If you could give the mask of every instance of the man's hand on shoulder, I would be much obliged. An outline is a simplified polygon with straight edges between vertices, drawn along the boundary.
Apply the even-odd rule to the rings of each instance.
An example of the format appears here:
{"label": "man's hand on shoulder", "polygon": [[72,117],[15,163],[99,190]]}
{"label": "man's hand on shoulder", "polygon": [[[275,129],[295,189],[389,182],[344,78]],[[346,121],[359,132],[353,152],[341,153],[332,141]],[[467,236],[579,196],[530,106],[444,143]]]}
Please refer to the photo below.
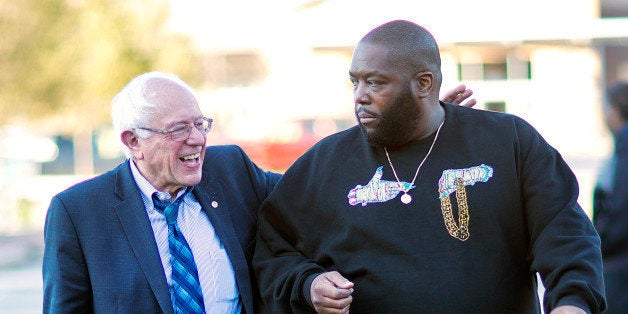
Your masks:
{"label": "man's hand on shoulder", "polygon": [[[473,91],[471,89],[467,89],[463,83],[453,89],[443,94],[441,101],[463,106],[468,107],[473,107],[477,103],[476,99],[467,99],[473,95]],[[468,100],[465,102],[463,101]]]}

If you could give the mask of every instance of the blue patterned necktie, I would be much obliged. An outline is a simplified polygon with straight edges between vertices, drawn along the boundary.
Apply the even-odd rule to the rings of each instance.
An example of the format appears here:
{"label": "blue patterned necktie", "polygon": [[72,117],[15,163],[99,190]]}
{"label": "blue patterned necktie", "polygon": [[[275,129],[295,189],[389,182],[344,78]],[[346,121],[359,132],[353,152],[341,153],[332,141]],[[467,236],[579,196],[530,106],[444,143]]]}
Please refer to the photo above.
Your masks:
{"label": "blue patterned necktie", "polygon": [[181,203],[187,193],[191,191],[191,188],[187,188],[185,192],[173,202],[168,204],[161,201],[157,198],[157,193],[153,193],[152,197],[155,209],[165,216],[168,227],[168,233],[171,268],[171,279],[172,285],[170,289],[174,312],[177,314],[182,313],[205,313],[203,297],[198,276],[198,273],[192,252],[177,223],[178,210]]}

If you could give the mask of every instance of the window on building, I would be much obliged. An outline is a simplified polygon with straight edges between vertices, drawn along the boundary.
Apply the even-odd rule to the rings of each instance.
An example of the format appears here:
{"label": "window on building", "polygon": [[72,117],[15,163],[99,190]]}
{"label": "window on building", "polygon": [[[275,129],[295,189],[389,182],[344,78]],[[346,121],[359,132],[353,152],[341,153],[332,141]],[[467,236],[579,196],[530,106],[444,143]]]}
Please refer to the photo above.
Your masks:
{"label": "window on building", "polygon": [[226,87],[249,86],[260,83],[266,77],[268,73],[264,59],[260,54],[254,53],[232,53],[230,54],[210,56],[206,58],[206,67],[207,81],[210,85],[218,87]]}
{"label": "window on building", "polygon": [[628,61],[622,61],[624,62],[620,62],[618,66],[616,68],[616,76],[618,81],[628,81]]}
{"label": "window on building", "polygon": [[497,56],[494,54],[482,56],[488,59],[483,62],[460,62],[458,65],[458,79],[461,81],[484,80],[502,80],[531,79],[531,64],[529,60],[522,59],[513,53],[504,52],[503,54]]}
{"label": "window on building", "polygon": [[601,16],[603,18],[605,18],[628,17],[628,3],[624,0],[600,0]]}
{"label": "window on building", "polygon": [[483,80],[507,80],[507,66],[506,61],[502,63],[485,63],[483,67]]}
{"label": "window on building", "polygon": [[510,53],[507,57],[508,71],[507,75],[509,79],[531,79],[531,64],[529,60],[522,59],[514,54],[510,55]]}
{"label": "window on building", "polygon": [[506,112],[506,103],[501,101],[496,101],[498,102],[486,102],[485,105],[485,109],[490,111],[501,112]]}
{"label": "window on building", "polygon": [[459,77],[461,81],[482,80],[484,76],[483,73],[483,64],[479,63],[461,63],[458,68],[459,70]]}

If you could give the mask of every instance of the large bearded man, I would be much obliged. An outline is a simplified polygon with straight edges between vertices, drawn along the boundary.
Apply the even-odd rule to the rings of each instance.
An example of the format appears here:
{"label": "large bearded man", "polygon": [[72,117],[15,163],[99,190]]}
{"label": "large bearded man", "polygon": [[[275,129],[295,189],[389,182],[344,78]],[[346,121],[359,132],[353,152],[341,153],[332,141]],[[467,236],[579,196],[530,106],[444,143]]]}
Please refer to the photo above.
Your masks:
{"label": "large bearded man", "polygon": [[540,274],[546,289],[542,306],[546,313],[599,313],[605,306],[599,238],[586,214],[577,203],[578,185],[574,175],[557,151],[528,123],[516,116],[455,106],[438,100],[441,78],[439,52],[435,40],[427,30],[409,21],[393,21],[373,29],[356,45],[349,74],[353,87],[355,111],[359,125],[323,139],[292,165],[260,208],[254,266],[265,308],[272,313],[540,313],[536,274]]}

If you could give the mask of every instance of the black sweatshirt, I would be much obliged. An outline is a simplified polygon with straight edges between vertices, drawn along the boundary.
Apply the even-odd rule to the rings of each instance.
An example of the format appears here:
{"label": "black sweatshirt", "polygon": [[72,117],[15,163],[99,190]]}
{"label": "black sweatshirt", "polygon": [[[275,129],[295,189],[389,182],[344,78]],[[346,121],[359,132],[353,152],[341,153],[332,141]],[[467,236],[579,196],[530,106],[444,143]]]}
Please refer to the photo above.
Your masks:
{"label": "black sweatshirt", "polygon": [[309,292],[312,279],[321,272],[336,270],[355,284],[350,312],[355,313],[539,313],[535,272],[541,273],[546,289],[543,306],[547,312],[559,305],[575,305],[597,314],[604,306],[600,240],[589,219],[577,203],[578,189],[576,178],[557,151],[544,141],[534,128],[516,116],[443,104],[447,117],[431,152],[408,193],[413,201],[405,205],[399,200],[404,186],[410,186],[417,167],[428,151],[434,135],[389,152],[391,161],[400,181],[395,178],[383,149],[369,145],[357,126],[325,138],[303,155],[285,174],[261,208],[254,265],[266,310],[271,313],[313,312]]}

